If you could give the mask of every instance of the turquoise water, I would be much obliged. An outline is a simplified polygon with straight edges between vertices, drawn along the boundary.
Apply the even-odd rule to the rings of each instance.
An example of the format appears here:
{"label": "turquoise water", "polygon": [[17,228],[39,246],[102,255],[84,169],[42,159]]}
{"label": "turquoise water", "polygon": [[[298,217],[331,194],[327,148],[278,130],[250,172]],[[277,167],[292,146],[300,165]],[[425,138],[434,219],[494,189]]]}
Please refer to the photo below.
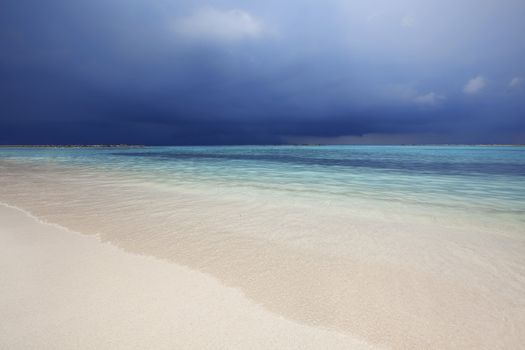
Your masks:
{"label": "turquoise water", "polygon": [[150,182],[189,188],[213,187],[215,191],[245,192],[254,191],[283,195],[289,198],[301,197],[317,200],[349,201],[355,203],[391,206],[395,203],[429,209],[447,209],[484,216],[499,217],[515,220],[517,225],[523,225],[525,218],[525,147],[423,146],[331,146],[311,147],[275,146],[253,147],[157,147],[135,148],[6,148],[0,149],[0,159],[53,164],[90,167],[124,172]]}
{"label": "turquoise water", "polygon": [[525,148],[519,147],[405,147],[364,146],[340,147],[153,147],[137,149],[106,148],[62,149],[35,148],[1,149],[0,156],[4,158],[29,159],[42,159],[75,165],[88,165],[132,171],[146,171],[169,178],[170,173],[175,177],[188,176],[187,181],[210,181],[220,183],[232,181],[258,187],[292,191],[296,189],[346,196],[375,195],[410,200],[416,193],[427,196],[443,196],[457,199],[457,203],[482,201],[496,209],[498,200],[503,210],[523,210],[525,203]]}

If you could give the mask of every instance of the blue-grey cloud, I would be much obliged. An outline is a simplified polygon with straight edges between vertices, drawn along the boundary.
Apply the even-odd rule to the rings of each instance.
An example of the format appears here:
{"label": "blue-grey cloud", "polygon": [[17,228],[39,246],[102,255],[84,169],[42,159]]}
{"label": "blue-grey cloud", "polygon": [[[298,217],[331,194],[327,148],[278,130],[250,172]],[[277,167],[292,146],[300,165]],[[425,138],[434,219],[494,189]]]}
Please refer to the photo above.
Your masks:
{"label": "blue-grey cloud", "polygon": [[173,144],[269,143],[321,141],[326,142],[403,142],[525,142],[525,94],[521,78],[525,73],[525,42],[520,38],[525,29],[525,2],[514,0],[450,0],[421,2],[416,0],[298,1],[291,2],[218,0],[214,1],[81,0],[6,0],[0,6],[0,143],[127,142],[132,143]]}
{"label": "blue-grey cloud", "polygon": [[263,35],[266,30],[263,23],[246,11],[237,9],[225,10],[220,10],[210,7],[206,7],[197,10],[192,15],[174,20],[173,27],[175,32],[184,38],[195,39],[227,41],[233,41],[245,39],[254,39]]}
{"label": "blue-grey cloud", "polygon": [[463,91],[467,94],[476,94],[480,92],[484,89],[487,84],[487,83],[485,78],[481,76],[477,76],[477,77],[470,79],[466,84],[463,89]]}
{"label": "blue-grey cloud", "polygon": [[521,77],[514,77],[510,80],[509,84],[509,87],[512,88],[518,88],[522,86],[524,79]]}

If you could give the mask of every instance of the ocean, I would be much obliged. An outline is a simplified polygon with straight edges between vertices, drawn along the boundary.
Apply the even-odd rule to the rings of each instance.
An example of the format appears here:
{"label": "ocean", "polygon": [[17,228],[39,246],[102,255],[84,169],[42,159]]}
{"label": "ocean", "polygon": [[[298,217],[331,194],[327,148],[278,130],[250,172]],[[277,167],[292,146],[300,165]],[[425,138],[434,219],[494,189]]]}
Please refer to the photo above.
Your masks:
{"label": "ocean", "polygon": [[[222,196],[266,196],[298,201],[313,201],[321,206],[336,203],[350,210],[372,212],[376,216],[409,215],[411,209],[419,214],[428,213],[427,220],[472,220],[471,224],[493,221],[496,225],[511,226],[520,231],[525,227],[525,147],[439,146],[249,146],[245,147],[157,147],[135,148],[36,148],[0,149],[0,159],[34,165],[53,164],[108,172],[126,173],[131,182],[133,177],[140,183],[199,191],[212,191]],[[441,211],[447,217],[440,217]]]}

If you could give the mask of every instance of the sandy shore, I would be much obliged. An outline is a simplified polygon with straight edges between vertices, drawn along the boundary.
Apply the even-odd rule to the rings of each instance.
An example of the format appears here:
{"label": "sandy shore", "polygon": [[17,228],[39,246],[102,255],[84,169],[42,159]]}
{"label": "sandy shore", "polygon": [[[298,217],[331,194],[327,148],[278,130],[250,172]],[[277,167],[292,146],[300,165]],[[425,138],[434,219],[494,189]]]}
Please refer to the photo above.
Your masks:
{"label": "sandy shore", "polygon": [[213,278],[178,265],[153,258],[127,253],[107,243],[102,243],[95,237],[78,234],[54,225],[45,224],[17,209],[0,204],[0,348],[7,349],[249,349],[370,349],[369,345],[348,335],[299,324],[271,313],[247,299],[236,289],[223,286]]}
{"label": "sandy shore", "polygon": [[[41,160],[28,162],[0,161],[0,201],[26,210],[40,219],[63,227],[45,225],[16,210],[3,208],[0,223],[0,337],[0,348],[61,348],[117,348],[207,348],[354,348],[371,344],[394,349],[520,349],[525,342],[525,239],[521,232],[501,218],[497,229],[475,216],[466,221],[427,220],[408,208],[397,219],[388,206],[378,206],[373,213],[347,202],[326,203],[293,196],[284,199],[280,192],[261,193],[252,188],[230,191],[220,185],[197,188],[178,182],[165,186],[130,172],[117,172],[95,167],[63,166]],[[433,212],[442,220],[450,212]]]}

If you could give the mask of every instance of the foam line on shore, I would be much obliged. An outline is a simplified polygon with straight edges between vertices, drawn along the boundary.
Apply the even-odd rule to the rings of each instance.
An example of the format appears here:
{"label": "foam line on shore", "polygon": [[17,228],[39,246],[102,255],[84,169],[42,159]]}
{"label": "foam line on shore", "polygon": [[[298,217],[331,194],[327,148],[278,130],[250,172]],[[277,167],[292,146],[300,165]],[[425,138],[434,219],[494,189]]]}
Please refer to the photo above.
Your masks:
{"label": "foam line on shore", "polygon": [[12,349],[98,349],[102,348],[123,349],[216,349],[221,348],[284,349],[318,349],[326,347],[333,349],[371,349],[369,345],[350,336],[295,323],[267,311],[244,297],[240,291],[222,285],[212,277],[181,266],[154,258],[129,254],[110,244],[104,244],[94,237],[75,235],[58,225],[44,223],[26,211],[9,205],[0,204],[0,249],[0,311],[2,323],[0,330],[0,347]]}

